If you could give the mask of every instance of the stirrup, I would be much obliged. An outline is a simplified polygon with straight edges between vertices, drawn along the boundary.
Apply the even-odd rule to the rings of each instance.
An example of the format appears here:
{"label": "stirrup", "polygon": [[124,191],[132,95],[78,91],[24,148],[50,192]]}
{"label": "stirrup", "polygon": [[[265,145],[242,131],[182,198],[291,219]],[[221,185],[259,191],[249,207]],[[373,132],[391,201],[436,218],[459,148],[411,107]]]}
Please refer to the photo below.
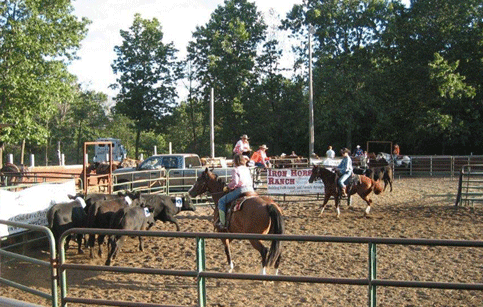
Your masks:
{"label": "stirrup", "polygon": [[218,220],[214,225],[215,228],[220,232],[227,232],[228,230],[229,229]]}

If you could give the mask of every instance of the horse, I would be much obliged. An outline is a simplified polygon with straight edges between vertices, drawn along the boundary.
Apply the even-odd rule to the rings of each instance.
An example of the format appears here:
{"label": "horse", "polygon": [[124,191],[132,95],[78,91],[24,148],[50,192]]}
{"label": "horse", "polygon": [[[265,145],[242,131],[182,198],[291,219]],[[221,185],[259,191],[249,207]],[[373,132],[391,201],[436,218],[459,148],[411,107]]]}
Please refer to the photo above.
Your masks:
{"label": "horse", "polygon": [[[282,217],[282,211],[278,204],[268,197],[262,197],[254,193],[246,198],[242,205],[240,210],[235,211],[226,219],[229,223],[228,228],[228,232],[235,233],[284,234],[284,223]],[[211,195],[215,203],[225,194],[223,191],[226,184],[215,174],[207,168],[202,172],[188,192],[191,198],[207,192]],[[276,275],[277,273],[281,258],[281,243],[277,240],[272,240],[270,248],[265,247],[260,240],[249,240],[252,246],[260,252],[262,265],[261,274],[265,275],[267,268],[273,266]],[[231,273],[235,267],[231,257],[230,246],[231,239],[222,239],[225,249],[225,253],[230,267],[229,272]],[[216,221],[218,210],[214,210],[214,217]]]}
{"label": "horse", "polygon": [[394,157],[388,153],[380,152],[376,157],[376,161],[384,160],[389,164],[390,164],[394,162],[395,166],[405,166],[407,169],[411,163],[411,159],[410,157],[405,155],[404,156],[398,155],[394,160]]}
{"label": "horse", "polygon": [[131,158],[126,158],[124,159],[123,159],[120,165],[123,168],[136,168],[141,162],[140,160],[130,159]]}
{"label": "horse", "polygon": [[18,166],[12,163],[8,162],[4,164],[4,165],[0,170],[0,185],[4,185],[18,183],[22,182],[23,178],[23,175],[27,172],[27,168],[23,166]]}
{"label": "horse", "polygon": [[[93,165],[97,179],[97,184],[99,188],[99,192],[101,189],[101,180],[102,182],[102,186],[104,189],[107,183],[108,177],[108,176],[110,172],[110,164],[108,163],[104,163],[94,162]],[[112,164],[112,171],[114,171],[119,168],[122,168],[121,164],[116,162]]]}
{"label": "horse", "polygon": [[[322,215],[331,196],[334,196],[337,214],[338,219],[340,216],[340,210],[339,205],[342,198],[342,194],[338,186],[336,174],[330,170],[317,165],[314,165],[311,175],[309,179],[309,183],[313,182],[318,178],[322,179],[325,188],[323,206],[319,216]],[[357,193],[366,203],[367,205],[364,215],[366,218],[369,214],[372,201],[369,197],[370,193],[377,187],[376,182],[372,179],[364,175],[357,175],[357,182],[354,184],[349,186],[348,197],[348,205],[350,205],[350,196]]]}

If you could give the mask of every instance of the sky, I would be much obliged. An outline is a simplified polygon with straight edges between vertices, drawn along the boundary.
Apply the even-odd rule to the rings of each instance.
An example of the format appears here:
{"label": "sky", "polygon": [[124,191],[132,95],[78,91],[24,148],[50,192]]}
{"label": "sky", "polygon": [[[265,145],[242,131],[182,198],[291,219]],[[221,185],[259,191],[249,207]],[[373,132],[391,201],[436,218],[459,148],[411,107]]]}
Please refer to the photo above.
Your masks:
{"label": "sky", "polygon": [[[120,34],[120,30],[128,30],[133,22],[134,16],[137,12],[145,19],[157,18],[161,24],[164,35],[163,43],[174,43],[175,48],[179,50],[177,59],[184,59],[186,55],[186,48],[197,26],[204,26],[210,19],[211,15],[218,6],[223,5],[224,0],[73,0],[74,15],[80,18],[85,17],[92,21],[88,28],[87,37],[82,41],[80,49],[77,54],[80,58],[70,65],[69,71],[77,76],[84,89],[92,90],[105,93],[111,96],[116,96],[116,91],[109,89],[109,85],[115,83],[116,78],[112,71],[111,65],[116,57],[114,47],[123,43]],[[300,4],[303,0],[255,0],[256,7],[270,20],[269,11],[272,10],[284,19],[294,4]],[[186,98],[186,93],[180,85],[178,89],[180,98]],[[282,40],[282,44],[288,45],[289,43]]]}

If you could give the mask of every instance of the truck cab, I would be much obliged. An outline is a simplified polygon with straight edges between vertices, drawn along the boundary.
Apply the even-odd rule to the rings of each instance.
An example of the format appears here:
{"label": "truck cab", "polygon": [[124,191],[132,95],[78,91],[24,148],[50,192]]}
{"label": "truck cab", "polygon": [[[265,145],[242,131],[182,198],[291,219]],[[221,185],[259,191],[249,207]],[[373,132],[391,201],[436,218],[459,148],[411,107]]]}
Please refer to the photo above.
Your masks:
{"label": "truck cab", "polygon": [[122,168],[118,169],[113,172],[115,185],[114,190],[135,189],[163,190],[164,186],[170,192],[177,191],[175,192],[188,190],[187,185],[192,185],[195,181],[199,173],[203,170],[201,160],[197,154],[183,153],[177,154],[164,154],[154,155],[148,158],[134,168]]}
{"label": "truck cab", "polygon": [[[121,162],[125,159],[127,155],[127,151],[121,143],[121,139],[109,138],[100,138],[95,141],[98,142],[112,142],[112,155],[113,161]],[[94,162],[98,162],[100,163],[104,162],[108,162],[109,158],[109,145],[105,144],[95,145],[95,154],[93,160]]]}

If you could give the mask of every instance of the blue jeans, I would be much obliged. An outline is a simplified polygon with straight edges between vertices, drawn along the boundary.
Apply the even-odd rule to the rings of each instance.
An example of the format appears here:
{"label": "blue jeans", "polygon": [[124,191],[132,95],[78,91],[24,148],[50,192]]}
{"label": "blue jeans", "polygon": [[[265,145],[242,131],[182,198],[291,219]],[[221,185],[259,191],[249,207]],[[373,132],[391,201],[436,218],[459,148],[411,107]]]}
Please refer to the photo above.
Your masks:
{"label": "blue jeans", "polygon": [[342,188],[346,187],[345,186],[344,182],[351,176],[351,172],[347,172],[342,174],[341,175],[339,178],[338,182],[340,187]]}
{"label": "blue jeans", "polygon": [[227,204],[239,197],[242,193],[248,192],[254,190],[252,188],[242,187],[236,189],[232,191],[220,198],[217,205],[219,210],[223,210],[226,214],[226,204]]}

